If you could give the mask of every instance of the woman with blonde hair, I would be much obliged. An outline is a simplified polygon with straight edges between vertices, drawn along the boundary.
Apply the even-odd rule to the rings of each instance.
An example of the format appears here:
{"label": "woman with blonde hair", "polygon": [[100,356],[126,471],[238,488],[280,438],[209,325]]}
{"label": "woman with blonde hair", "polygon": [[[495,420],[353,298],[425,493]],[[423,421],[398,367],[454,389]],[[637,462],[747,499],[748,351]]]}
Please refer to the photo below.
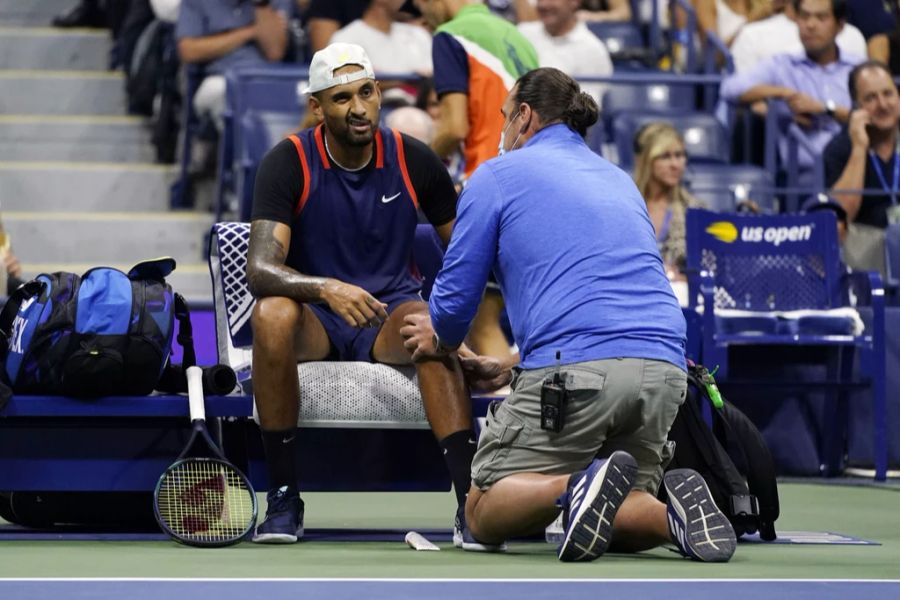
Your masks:
{"label": "woman with blonde hair", "polygon": [[659,122],[646,125],[639,130],[635,138],[636,162],[634,176],[637,186],[645,201],[656,233],[658,246],[670,279],[684,279],[683,273],[686,254],[685,231],[685,215],[688,208],[706,208],[705,204],[691,195],[682,185],[687,160],[684,141],[680,133],[668,123]]}

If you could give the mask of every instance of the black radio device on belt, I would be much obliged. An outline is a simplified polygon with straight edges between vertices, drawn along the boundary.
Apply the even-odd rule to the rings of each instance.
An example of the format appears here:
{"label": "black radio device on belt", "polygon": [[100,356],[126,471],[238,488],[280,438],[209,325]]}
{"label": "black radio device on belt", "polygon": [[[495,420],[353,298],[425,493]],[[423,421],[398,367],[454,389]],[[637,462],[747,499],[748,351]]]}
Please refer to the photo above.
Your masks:
{"label": "black radio device on belt", "polygon": [[555,373],[546,377],[541,388],[540,404],[541,414],[541,429],[556,432],[562,431],[565,421],[566,406],[568,399],[568,394],[565,383],[566,374],[559,371],[560,352],[556,351],[557,369]]}

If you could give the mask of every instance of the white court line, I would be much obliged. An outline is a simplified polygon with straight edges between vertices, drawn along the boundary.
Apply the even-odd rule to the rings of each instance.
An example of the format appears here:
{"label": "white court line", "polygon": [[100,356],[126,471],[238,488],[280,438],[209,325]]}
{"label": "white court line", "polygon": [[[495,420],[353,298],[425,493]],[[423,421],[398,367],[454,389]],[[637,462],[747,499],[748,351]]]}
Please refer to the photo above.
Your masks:
{"label": "white court line", "polygon": [[27,578],[0,577],[0,585],[4,582],[204,582],[245,582],[249,583],[272,582],[334,582],[445,583],[544,583],[599,583],[603,582],[620,583],[632,582],[643,583],[736,583],[787,583],[900,583],[900,579],[809,579],[803,578],[781,579],[739,578],[664,578],[656,579],[634,578],[270,578],[206,578],[140,577],[107,578],[99,577]]}

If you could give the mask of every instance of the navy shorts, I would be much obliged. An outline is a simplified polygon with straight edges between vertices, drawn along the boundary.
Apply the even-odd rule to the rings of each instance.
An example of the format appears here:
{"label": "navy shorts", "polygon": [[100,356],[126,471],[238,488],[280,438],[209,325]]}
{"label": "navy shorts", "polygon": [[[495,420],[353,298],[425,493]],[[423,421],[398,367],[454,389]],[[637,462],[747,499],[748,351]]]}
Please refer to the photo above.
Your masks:
{"label": "navy shorts", "polygon": [[[353,327],[347,324],[344,319],[332,311],[326,304],[306,304],[308,308],[312,310],[323,326],[331,344],[331,351],[326,360],[343,361],[354,361],[373,362],[371,352],[381,328],[365,327]],[[406,292],[392,295],[379,295],[378,300],[388,305],[386,312],[390,315],[398,306],[411,301],[423,301],[421,295]]]}

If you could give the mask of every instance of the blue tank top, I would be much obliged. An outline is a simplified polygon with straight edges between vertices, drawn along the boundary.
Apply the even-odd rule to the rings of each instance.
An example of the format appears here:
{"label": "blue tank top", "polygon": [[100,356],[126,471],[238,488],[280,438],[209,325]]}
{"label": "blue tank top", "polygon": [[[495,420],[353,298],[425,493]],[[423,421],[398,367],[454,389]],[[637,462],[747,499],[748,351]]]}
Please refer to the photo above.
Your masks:
{"label": "blue tank top", "polygon": [[418,201],[407,170],[402,140],[399,133],[386,128],[379,128],[374,135],[375,154],[373,163],[356,172],[346,171],[333,164],[325,150],[323,126],[319,126],[289,136],[297,149],[304,180],[302,192],[294,211],[291,240],[286,264],[305,274],[330,277],[361,287],[377,297],[398,294],[415,294],[420,290],[421,283],[412,255],[417,219]]}

